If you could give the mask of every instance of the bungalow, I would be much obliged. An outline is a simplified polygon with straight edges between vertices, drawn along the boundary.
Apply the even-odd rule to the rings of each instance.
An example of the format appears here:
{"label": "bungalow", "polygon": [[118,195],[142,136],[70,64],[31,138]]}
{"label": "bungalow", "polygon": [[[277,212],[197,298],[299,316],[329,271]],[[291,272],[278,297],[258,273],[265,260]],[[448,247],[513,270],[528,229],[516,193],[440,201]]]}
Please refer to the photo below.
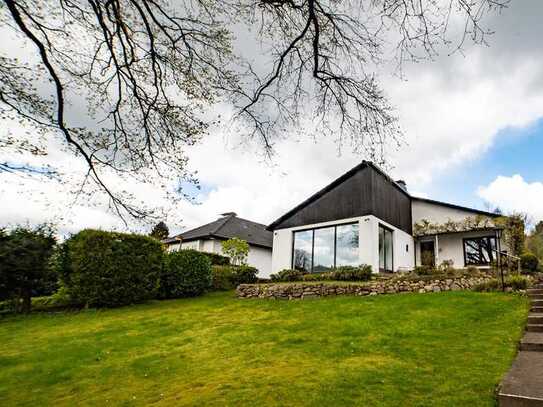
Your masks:
{"label": "bungalow", "polygon": [[417,265],[434,266],[446,261],[456,267],[474,266],[483,268],[491,265],[502,245],[501,230],[494,222],[498,214],[413,196],[408,193],[405,182],[393,180],[372,162],[364,161],[269,225],[267,229],[273,232],[272,274],[287,268],[301,269],[311,272],[325,271],[337,266],[366,264],[371,265],[375,272],[392,272],[412,269]]}
{"label": "bungalow", "polygon": [[183,249],[191,249],[213,253],[222,254],[222,241],[235,237],[247,241],[249,245],[249,250],[247,262],[250,265],[259,269],[259,277],[268,277],[271,271],[271,261],[273,236],[271,232],[267,230],[265,225],[237,217],[237,213],[232,212],[222,214],[220,218],[212,222],[184,232],[163,241],[168,247],[168,251],[177,251]]}

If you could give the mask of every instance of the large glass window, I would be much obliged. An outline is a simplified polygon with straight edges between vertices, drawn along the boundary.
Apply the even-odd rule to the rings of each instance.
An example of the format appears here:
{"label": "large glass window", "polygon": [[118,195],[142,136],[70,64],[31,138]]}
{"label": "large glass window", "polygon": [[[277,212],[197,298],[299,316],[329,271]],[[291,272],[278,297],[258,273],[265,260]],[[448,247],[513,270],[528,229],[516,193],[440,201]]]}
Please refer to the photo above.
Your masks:
{"label": "large glass window", "polygon": [[328,271],[332,268],[347,265],[359,265],[359,232],[358,223],[356,223],[294,232],[293,259],[293,268],[313,272],[319,272]]}
{"label": "large glass window", "polygon": [[294,236],[293,264],[293,268],[299,270],[312,271],[312,256],[313,234],[312,230],[305,231],[296,232]]}
{"label": "large glass window", "polygon": [[341,225],[336,227],[336,266],[345,266],[350,265],[354,266],[359,264],[359,235],[358,224],[351,224],[347,225]]}
{"label": "large glass window", "polygon": [[334,267],[334,248],[335,230],[334,226],[329,228],[314,229],[314,247],[313,251],[314,255],[313,264],[313,272],[321,272],[328,271]]}
{"label": "large glass window", "polygon": [[468,238],[464,239],[464,249],[465,265],[490,265],[496,258],[496,236],[485,236],[487,237]]}
{"label": "large glass window", "polygon": [[381,272],[393,272],[393,231],[381,225],[379,225],[379,268]]}

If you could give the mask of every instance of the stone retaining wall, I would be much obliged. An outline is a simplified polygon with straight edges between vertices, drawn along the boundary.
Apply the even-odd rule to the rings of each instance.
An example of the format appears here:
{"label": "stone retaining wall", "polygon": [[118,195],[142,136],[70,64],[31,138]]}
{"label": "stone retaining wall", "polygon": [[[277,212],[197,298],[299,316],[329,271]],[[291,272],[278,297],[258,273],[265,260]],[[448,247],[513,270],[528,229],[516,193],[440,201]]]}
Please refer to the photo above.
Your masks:
{"label": "stone retaining wall", "polygon": [[490,280],[492,276],[481,276],[477,277],[466,277],[456,278],[415,280],[407,279],[398,279],[380,280],[368,282],[338,283],[331,282],[315,283],[300,282],[261,284],[242,284],[237,287],[236,293],[239,298],[298,299],[337,295],[357,295],[361,296],[368,295],[391,294],[410,292],[420,293],[450,291],[468,290],[480,283]]}

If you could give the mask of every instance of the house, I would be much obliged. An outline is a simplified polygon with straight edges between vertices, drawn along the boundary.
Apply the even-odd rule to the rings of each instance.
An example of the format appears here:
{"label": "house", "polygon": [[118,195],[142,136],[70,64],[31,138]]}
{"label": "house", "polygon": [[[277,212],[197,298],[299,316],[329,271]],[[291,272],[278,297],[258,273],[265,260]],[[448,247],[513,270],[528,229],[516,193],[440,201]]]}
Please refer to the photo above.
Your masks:
{"label": "house", "polygon": [[403,181],[394,181],[375,164],[364,161],[292,209],[268,226],[273,236],[272,274],[287,268],[301,269],[311,272],[325,271],[338,266],[366,264],[371,265],[375,272],[392,272],[412,269],[417,265],[435,266],[447,261],[457,268],[470,266],[489,267],[502,246],[501,229],[493,223],[499,215],[484,211],[412,196]]}
{"label": "house", "polygon": [[250,248],[247,263],[259,270],[259,277],[268,277],[271,271],[271,264],[273,233],[267,230],[265,225],[240,218],[233,212],[229,212],[221,215],[219,219],[199,227],[189,230],[170,238],[163,240],[168,246],[168,251],[176,251],[182,249],[194,249],[200,251],[222,254],[222,241],[235,237],[247,241]]}

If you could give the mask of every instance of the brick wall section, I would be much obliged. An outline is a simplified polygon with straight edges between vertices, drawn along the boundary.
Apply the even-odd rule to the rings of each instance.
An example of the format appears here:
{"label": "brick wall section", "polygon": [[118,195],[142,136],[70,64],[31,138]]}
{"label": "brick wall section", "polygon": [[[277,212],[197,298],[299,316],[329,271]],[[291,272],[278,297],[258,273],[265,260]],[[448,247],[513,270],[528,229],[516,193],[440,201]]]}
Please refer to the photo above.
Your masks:
{"label": "brick wall section", "polygon": [[493,277],[484,275],[485,276],[436,279],[407,280],[395,279],[374,281],[365,283],[358,283],[336,284],[332,282],[320,283],[307,283],[301,282],[270,284],[243,284],[238,286],[236,292],[239,298],[297,299],[337,295],[360,295],[358,296],[404,293],[412,292],[417,293],[469,290],[478,284],[489,280]]}

